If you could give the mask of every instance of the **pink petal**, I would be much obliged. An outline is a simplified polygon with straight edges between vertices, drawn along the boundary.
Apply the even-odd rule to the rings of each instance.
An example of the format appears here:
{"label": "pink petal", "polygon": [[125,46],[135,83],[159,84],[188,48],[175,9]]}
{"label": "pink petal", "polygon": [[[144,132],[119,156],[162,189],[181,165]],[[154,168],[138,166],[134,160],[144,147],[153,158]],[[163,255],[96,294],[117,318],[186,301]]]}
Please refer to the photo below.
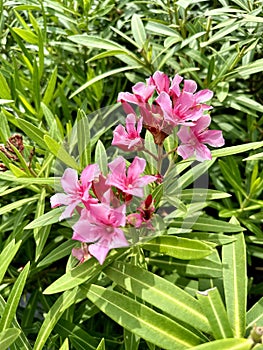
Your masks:
{"label": "pink petal", "polygon": [[161,108],[164,113],[170,116],[171,116],[172,112],[172,102],[170,97],[165,91],[161,92],[159,96],[157,97],[155,101]]}
{"label": "pink petal", "polygon": [[138,100],[136,96],[135,95],[128,92],[120,92],[118,95],[117,102],[124,102],[122,101],[136,104],[138,103]]}
{"label": "pink petal", "polygon": [[71,203],[65,208],[65,209],[59,219],[60,221],[67,218],[71,217],[73,214],[74,210],[80,202],[81,201],[76,201]]}
{"label": "pink petal", "polygon": [[116,175],[117,177],[121,177],[125,176],[126,170],[126,164],[125,159],[121,156],[118,157],[108,164],[108,166],[111,171],[113,176]]}
{"label": "pink petal", "polygon": [[91,187],[92,181],[96,178],[98,178],[100,173],[100,169],[98,164],[91,164],[87,166],[86,166],[84,170],[83,170],[80,178],[81,182],[82,185],[84,189],[88,189]]}
{"label": "pink petal", "polygon": [[194,137],[193,132],[192,132],[190,127],[182,126],[177,134],[177,135],[182,143],[185,144],[190,143],[191,141]]}
{"label": "pink petal", "polygon": [[132,87],[133,94],[134,93],[138,99],[139,100],[145,102],[147,102],[152,95],[155,89],[155,87],[151,85],[148,86],[141,82],[138,83]]}
{"label": "pink petal", "polygon": [[64,172],[64,173],[61,179],[61,184],[65,192],[69,194],[73,194],[75,195],[79,192],[80,188],[80,186],[78,182],[78,174],[76,170],[69,168],[67,168]]}
{"label": "pink petal", "polygon": [[100,265],[104,265],[103,264],[110,249],[108,246],[105,246],[98,243],[94,243],[96,244],[91,244],[89,247],[89,251],[91,255],[97,259],[99,261]]}
{"label": "pink petal", "polygon": [[146,164],[146,160],[142,158],[140,158],[136,156],[131,164],[128,169],[127,176],[129,183],[132,184],[143,172],[145,168]]}
{"label": "pink petal", "polygon": [[222,131],[216,130],[207,130],[200,135],[200,142],[209,144],[210,146],[217,147],[222,147],[225,143],[225,141],[222,134]]}
{"label": "pink petal", "polygon": [[129,244],[122,230],[118,228],[115,228],[114,233],[112,235],[111,239],[110,248],[118,248],[125,247],[129,246]]}
{"label": "pink petal", "polygon": [[178,97],[180,94],[181,93],[180,90],[179,84],[182,82],[183,78],[177,74],[176,74],[172,81],[170,90],[170,94],[174,94]]}
{"label": "pink petal", "polygon": [[190,158],[190,157],[194,155],[195,151],[195,150],[194,146],[190,145],[185,145],[184,144],[180,145],[177,149],[177,153],[184,159]]}
{"label": "pink petal", "polygon": [[195,81],[193,80],[184,80],[184,86],[183,90],[187,92],[194,93],[196,91],[197,87],[197,85]]}
{"label": "pink petal", "polygon": [[135,128],[136,120],[136,116],[133,114],[129,114],[126,118],[126,129],[128,133],[128,134],[132,134],[137,133],[136,129]]}
{"label": "pink petal", "polygon": [[169,92],[169,89],[170,81],[168,76],[162,72],[158,71],[156,71],[152,77],[154,85],[155,85],[157,90],[159,94],[163,91],[167,93]]}
{"label": "pink petal", "polygon": [[196,93],[195,96],[196,103],[200,103],[208,101],[213,97],[213,92],[207,89],[203,89],[205,90],[202,90]]}
{"label": "pink petal", "polygon": [[199,134],[206,129],[207,129],[211,122],[211,117],[208,115],[203,115],[202,117],[197,120],[195,126],[191,128],[195,134]]}
{"label": "pink petal", "polygon": [[195,150],[196,152],[196,160],[201,162],[205,160],[211,160],[212,158],[210,150],[204,144],[200,143],[199,146],[198,144]]}
{"label": "pink petal", "polygon": [[62,205],[68,205],[70,203],[71,199],[69,196],[63,193],[57,193],[50,198],[51,208],[54,208],[58,207]]}

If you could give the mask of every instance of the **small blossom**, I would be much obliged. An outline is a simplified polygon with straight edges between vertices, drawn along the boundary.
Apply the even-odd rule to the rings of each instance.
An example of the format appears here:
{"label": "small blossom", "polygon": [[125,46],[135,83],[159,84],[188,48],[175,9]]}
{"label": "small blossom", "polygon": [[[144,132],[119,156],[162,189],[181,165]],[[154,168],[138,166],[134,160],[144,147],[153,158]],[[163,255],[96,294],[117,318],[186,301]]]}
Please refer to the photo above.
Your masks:
{"label": "small blossom", "polygon": [[124,151],[139,151],[143,149],[144,148],[143,139],[140,137],[140,133],[142,129],[142,118],[139,119],[137,123],[137,129],[135,128],[136,122],[136,116],[133,114],[129,114],[126,119],[126,131],[125,129],[122,125],[118,125],[114,131],[113,132],[113,138],[112,145],[117,146]]}
{"label": "small blossom", "polygon": [[113,186],[120,190],[125,194],[132,195],[139,197],[143,197],[144,193],[143,188],[150,183],[156,180],[156,176],[147,175],[141,176],[146,166],[146,162],[144,158],[135,157],[133,161],[129,167],[126,175],[126,163],[124,157],[118,157],[110,163],[108,165],[111,171],[107,179],[106,184]]}
{"label": "small blossom", "polygon": [[63,189],[66,193],[58,193],[54,195],[50,198],[51,206],[53,208],[65,205],[66,207],[64,211],[60,217],[60,220],[67,218],[72,216],[74,210],[81,202],[88,207],[92,203],[96,203],[97,199],[90,197],[89,191],[92,185],[92,181],[99,176],[100,172],[99,166],[96,164],[91,164],[86,167],[81,174],[80,181],[78,179],[78,175],[76,170],[69,168],[66,169],[61,179],[61,184]]}
{"label": "small blossom", "polygon": [[184,159],[188,158],[195,155],[198,161],[203,161],[211,158],[211,153],[209,149],[203,144],[205,143],[211,146],[216,147],[220,147],[224,145],[224,140],[222,135],[222,131],[216,130],[207,130],[207,129],[211,122],[210,116],[204,115],[203,117],[197,120],[195,125],[190,127],[182,126],[177,134],[181,141],[181,145],[177,149],[178,154]]}
{"label": "small blossom", "polygon": [[73,239],[92,244],[89,245],[89,253],[97,259],[102,265],[110,249],[130,246],[126,239],[122,230],[120,227],[125,226],[126,218],[125,214],[126,210],[126,206],[124,205],[114,209],[105,204],[91,204],[89,211],[85,208],[81,211],[81,216],[77,223],[73,227],[74,232],[73,235]]}

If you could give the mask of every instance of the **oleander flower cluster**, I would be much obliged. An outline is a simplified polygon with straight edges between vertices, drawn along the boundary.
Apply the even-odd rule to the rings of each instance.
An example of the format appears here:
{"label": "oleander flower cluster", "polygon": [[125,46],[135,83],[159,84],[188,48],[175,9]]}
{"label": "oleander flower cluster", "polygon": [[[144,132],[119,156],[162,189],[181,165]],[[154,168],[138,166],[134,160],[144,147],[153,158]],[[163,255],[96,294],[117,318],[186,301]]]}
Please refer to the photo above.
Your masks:
{"label": "oleander flower cluster", "polygon": [[[71,253],[81,262],[95,256],[101,265],[112,248],[126,247],[130,244],[125,236],[124,227],[131,227],[135,229],[146,228],[154,232],[152,221],[156,211],[153,197],[151,193],[153,186],[158,186],[164,179],[161,173],[162,161],[167,155],[163,149],[164,140],[176,129],[180,145],[172,151],[185,159],[194,156],[196,160],[201,161],[211,159],[211,153],[206,144],[216,147],[224,146],[224,141],[221,130],[207,130],[212,120],[208,113],[212,107],[207,103],[213,96],[213,92],[207,89],[197,92],[197,83],[192,80],[185,80],[177,74],[172,80],[164,72],[156,71],[145,83],[140,82],[133,86],[132,93],[126,92],[121,92],[118,97],[126,114],[126,126],[118,125],[113,132],[113,145],[126,152],[143,151],[148,152],[157,162],[156,174],[145,175],[146,159],[136,156],[127,168],[125,159],[120,155],[108,164],[109,172],[105,177],[101,172],[98,164],[88,164],[79,177],[76,170],[70,168],[66,169],[61,179],[61,183],[64,193],[57,193],[51,197],[51,208],[64,206],[64,210],[60,217],[60,220],[72,217],[74,213],[79,216],[73,227],[73,239],[81,242],[81,248],[75,248]],[[143,127],[151,133],[159,151],[154,154],[145,148],[145,142],[141,135]],[[135,198],[142,200],[135,210],[133,203]]]}
{"label": "oleander flower cluster", "polygon": [[[207,159],[211,159],[211,152],[205,144],[215,147],[220,147],[224,145],[224,141],[221,130],[208,130],[211,120],[210,116],[206,112],[213,107],[205,103],[212,98],[213,92],[207,89],[196,92],[197,88],[196,82],[192,80],[185,80],[177,74],[171,81],[167,75],[162,72],[158,71],[144,83],[140,82],[133,86],[132,93],[126,92],[119,93],[118,97],[118,101],[122,103],[124,109],[127,114],[126,123],[126,129],[120,125],[115,129],[114,133],[113,144],[125,151],[138,151],[144,149],[144,141],[140,135],[143,127],[150,131],[157,145],[162,145],[166,137],[170,135],[175,127],[179,128],[177,135],[180,141],[180,145],[177,149],[177,154],[184,159],[194,156],[199,161],[203,161]],[[137,106],[138,112],[135,111]]]}

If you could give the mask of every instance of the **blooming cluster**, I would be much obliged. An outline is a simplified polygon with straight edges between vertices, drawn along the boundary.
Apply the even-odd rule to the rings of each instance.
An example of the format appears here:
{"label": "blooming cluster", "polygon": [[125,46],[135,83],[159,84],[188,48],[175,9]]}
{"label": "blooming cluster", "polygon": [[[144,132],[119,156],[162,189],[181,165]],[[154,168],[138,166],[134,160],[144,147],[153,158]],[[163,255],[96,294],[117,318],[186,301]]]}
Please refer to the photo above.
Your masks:
{"label": "blooming cluster", "polygon": [[[73,255],[82,262],[93,255],[102,265],[110,249],[129,246],[122,228],[128,223],[138,228],[144,223],[150,221],[151,217],[148,211],[154,211],[153,204],[149,210],[145,207],[145,214],[141,212],[138,220],[131,222],[130,216],[126,216],[126,210],[134,196],[141,198],[145,195],[143,188],[157,179],[156,176],[148,175],[142,175],[146,166],[146,162],[143,158],[135,157],[126,172],[126,163],[124,157],[118,157],[108,165],[110,172],[105,178],[101,173],[98,164],[91,164],[85,167],[78,181],[78,175],[76,170],[69,168],[66,169],[61,179],[61,184],[65,193],[57,193],[51,197],[51,204],[52,208],[58,207],[64,205],[65,209],[60,217],[60,220],[71,217],[76,209],[80,215],[79,219],[73,226],[73,239],[82,242],[82,249],[73,249]],[[145,205],[150,207],[150,203]],[[142,210],[139,206],[138,210]]]}
{"label": "blooming cluster", "polygon": [[[198,161],[203,161],[211,158],[211,153],[205,144],[217,147],[221,146],[225,143],[220,130],[207,130],[212,120],[207,113],[212,107],[205,103],[213,97],[213,92],[207,89],[196,92],[197,84],[192,80],[185,80],[177,74],[171,81],[164,73],[157,71],[145,83],[139,82],[132,89],[132,93],[126,92],[121,92],[118,98],[127,114],[126,121],[126,128],[119,124],[114,131],[112,145],[119,147],[122,151],[146,151],[157,160],[156,175],[143,175],[146,165],[145,159],[136,156],[127,170],[125,160],[121,155],[108,164],[109,172],[105,177],[101,172],[98,164],[90,164],[83,170],[79,180],[76,170],[70,168],[66,169],[61,179],[61,183],[64,193],[57,193],[51,197],[51,204],[52,208],[64,205],[65,209],[60,217],[60,220],[71,217],[74,211],[78,211],[79,219],[73,226],[73,239],[81,242],[82,247],[73,249],[72,254],[82,263],[93,255],[102,265],[110,249],[129,246],[124,233],[124,226],[132,226],[136,229],[143,227],[153,231],[152,219],[155,211],[154,200],[151,193],[144,198],[145,193],[144,188],[154,182],[158,185],[164,180],[161,171],[162,160],[166,155],[160,152],[156,155],[147,150],[143,139],[140,135],[144,126],[153,136],[154,141],[160,151],[166,137],[173,133],[174,128],[179,129],[177,135],[181,143],[174,151],[184,159],[195,156]],[[135,211],[131,209],[134,196],[143,199]]]}
{"label": "blooming cluster", "polygon": [[[177,134],[181,142],[176,152],[184,159],[188,158],[195,155],[198,161],[202,161],[207,159],[211,159],[211,154],[205,143],[211,146],[220,147],[224,145],[224,140],[222,136],[222,132],[217,130],[206,130],[211,123],[211,119],[207,113],[212,107],[205,103],[212,98],[213,92],[207,89],[196,92],[197,88],[196,82],[192,80],[185,80],[177,74],[171,81],[163,72],[157,71],[144,83],[140,82],[133,86],[132,93],[126,92],[119,93],[118,97],[118,101],[122,103],[124,109],[128,115],[126,121],[126,131],[123,126],[118,126],[115,130],[112,144],[117,146],[125,150],[143,150],[144,140],[139,136],[143,126],[150,131],[157,145],[162,145],[166,137],[170,135],[175,127],[181,128]],[[138,118],[134,107],[137,106],[139,111],[139,116]],[[183,81],[183,88],[180,87]],[[137,130],[135,127],[137,122]]]}

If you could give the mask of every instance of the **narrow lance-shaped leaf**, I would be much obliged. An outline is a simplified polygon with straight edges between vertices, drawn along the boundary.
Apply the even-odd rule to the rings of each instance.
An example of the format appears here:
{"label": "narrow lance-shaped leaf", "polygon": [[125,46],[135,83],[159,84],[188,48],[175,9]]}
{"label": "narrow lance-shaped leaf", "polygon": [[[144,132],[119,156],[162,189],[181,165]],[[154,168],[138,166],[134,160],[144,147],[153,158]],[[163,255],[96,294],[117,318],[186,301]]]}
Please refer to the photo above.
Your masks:
{"label": "narrow lance-shaped leaf", "polygon": [[135,14],[132,16],[131,25],[132,33],[135,40],[139,47],[142,49],[146,41],[146,35],[144,27],[141,19],[139,15]]}
{"label": "narrow lance-shaped leaf", "polygon": [[161,236],[153,239],[143,245],[144,249],[153,251],[175,257],[176,258],[186,260],[196,259],[200,259],[206,256],[212,254],[213,250],[211,246],[201,241],[178,237],[172,236]]}
{"label": "narrow lance-shaped leaf", "polygon": [[215,339],[229,338],[233,337],[233,333],[228,319],[227,314],[220,295],[216,287],[202,292],[198,292],[197,295],[204,313],[209,321],[212,332]]}
{"label": "narrow lance-shaped leaf", "polygon": [[17,252],[22,242],[22,241],[15,243],[15,242],[14,238],[3,250],[1,253],[0,258],[0,267],[1,265],[0,274],[0,284],[6,272],[9,265],[13,259]]}
{"label": "narrow lance-shaped leaf", "polygon": [[193,350],[250,350],[252,345],[251,340],[240,338],[232,339],[234,338],[231,338],[227,339],[223,339],[217,340],[210,342],[191,348]]}
{"label": "narrow lance-shaped leaf", "polygon": [[181,289],[170,282],[158,276],[139,267],[117,261],[112,264],[104,270],[107,276],[116,283],[130,292],[161,310],[178,319],[194,327],[203,331],[208,332],[209,328],[208,322],[197,300]]}
{"label": "narrow lance-shaped leaf", "polygon": [[18,337],[21,331],[19,329],[15,328],[8,328],[1,332],[0,333],[0,346],[1,350],[4,350],[9,349],[10,345],[12,345]]}
{"label": "narrow lance-shaped leaf", "polygon": [[95,285],[92,285],[88,288],[80,287],[89,299],[103,312],[119,324],[141,337],[164,349],[177,350],[185,349],[201,343],[199,336],[165,316],[130,298],[114,291]]}
{"label": "narrow lance-shaped leaf", "polygon": [[229,320],[235,337],[240,337],[244,336],[246,320],[246,309],[247,287],[246,260],[246,253],[244,237],[242,233],[235,235],[236,240],[228,245],[224,245],[222,249],[223,278],[226,306]]}
{"label": "narrow lance-shaped leaf", "polygon": [[10,294],[9,295],[5,308],[1,316],[0,327],[0,331],[2,331],[10,327],[11,324],[16,313],[16,310],[18,306],[26,281],[29,270],[30,265],[29,261],[26,266],[25,266],[14,284],[14,285]]}

